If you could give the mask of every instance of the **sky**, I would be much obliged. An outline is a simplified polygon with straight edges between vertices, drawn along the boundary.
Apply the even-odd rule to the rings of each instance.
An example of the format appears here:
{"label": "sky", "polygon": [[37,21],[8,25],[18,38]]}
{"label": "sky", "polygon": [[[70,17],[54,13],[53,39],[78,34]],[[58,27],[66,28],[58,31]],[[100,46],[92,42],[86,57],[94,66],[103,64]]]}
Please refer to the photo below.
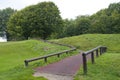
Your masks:
{"label": "sky", "polygon": [[100,10],[108,7],[110,3],[113,3],[120,2],[120,0],[0,0],[0,9],[6,9],[4,8],[10,7],[14,9],[20,10],[26,7],[27,6],[36,4],[40,2],[47,1],[51,1],[55,3],[59,9],[61,13],[60,15],[61,15],[64,20],[65,18],[72,19],[70,18],[74,19],[76,16],[83,15],[91,15],[95,13]]}

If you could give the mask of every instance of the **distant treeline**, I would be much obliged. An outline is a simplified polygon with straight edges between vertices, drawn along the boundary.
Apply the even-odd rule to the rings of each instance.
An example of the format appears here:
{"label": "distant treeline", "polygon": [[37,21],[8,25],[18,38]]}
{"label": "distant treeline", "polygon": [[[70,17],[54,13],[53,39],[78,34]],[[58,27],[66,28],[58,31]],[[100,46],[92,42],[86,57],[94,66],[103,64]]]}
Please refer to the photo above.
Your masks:
{"label": "distant treeline", "polygon": [[116,3],[110,4],[108,8],[104,9],[101,10],[94,14],[90,16],[88,15],[79,16],[74,20],[70,19],[72,20],[65,19],[67,20],[64,20],[64,24],[63,33],[61,36],[61,37],[70,36],[78,35],[82,34],[91,33],[98,33],[109,34],[113,34],[120,33],[120,2],[118,3]]}
{"label": "distant treeline", "polygon": [[37,3],[39,4],[29,6],[19,11],[9,8],[8,8],[1,10],[0,11],[0,35],[3,35],[3,33],[6,33],[9,40],[20,40],[32,38],[40,38],[44,39],[59,38],[65,37],[78,35],[82,34],[93,33],[114,34],[116,34],[120,33],[120,2],[116,3],[113,3],[108,6],[108,8],[104,9],[103,9],[92,15],[91,16],[87,15],[83,15],[79,16],[75,19],[65,19],[65,20],[61,18],[59,9],[58,8],[53,2],[40,2],[42,3]]}

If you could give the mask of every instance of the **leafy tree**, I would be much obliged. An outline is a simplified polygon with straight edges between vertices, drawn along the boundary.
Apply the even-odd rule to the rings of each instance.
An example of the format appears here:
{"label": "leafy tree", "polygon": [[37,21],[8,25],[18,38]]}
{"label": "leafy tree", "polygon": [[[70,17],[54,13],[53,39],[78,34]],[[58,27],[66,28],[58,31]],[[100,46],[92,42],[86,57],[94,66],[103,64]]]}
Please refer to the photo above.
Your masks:
{"label": "leafy tree", "polygon": [[6,27],[7,29],[7,23],[9,18],[12,14],[16,12],[16,10],[9,8],[5,8],[7,9],[0,10],[0,34],[1,36],[5,34],[3,33],[7,33],[6,30],[7,32]]}
{"label": "leafy tree", "polygon": [[120,2],[116,3],[113,3],[109,5],[108,10],[108,11],[110,15],[111,18],[112,16],[112,22],[111,20],[112,28],[111,29],[112,33],[120,33]]}
{"label": "leafy tree", "polygon": [[30,37],[42,37],[40,38],[45,39],[49,37],[50,37],[51,34],[54,34],[61,31],[63,23],[62,19],[60,15],[60,13],[56,5],[52,2],[41,2],[36,5],[32,5],[22,10],[17,12],[17,13],[10,17],[12,18],[9,19],[8,28],[8,32],[10,33],[11,37],[12,38],[17,37],[15,38],[28,39]]}
{"label": "leafy tree", "polygon": [[64,21],[64,25],[63,32],[61,36],[62,37],[70,36],[74,36],[75,34],[75,21],[71,19],[72,20],[65,19]]}
{"label": "leafy tree", "polygon": [[118,3],[116,3],[110,4],[108,8],[104,9],[101,10],[96,13],[97,14],[92,15],[90,20],[91,20],[92,27],[91,25],[90,31],[93,33],[103,33],[107,34],[116,33],[120,33],[120,2]]}
{"label": "leafy tree", "polygon": [[89,29],[91,25],[90,21],[89,16],[85,15],[86,16],[78,16],[76,20],[76,27],[75,31],[76,35],[84,34],[89,32]]}

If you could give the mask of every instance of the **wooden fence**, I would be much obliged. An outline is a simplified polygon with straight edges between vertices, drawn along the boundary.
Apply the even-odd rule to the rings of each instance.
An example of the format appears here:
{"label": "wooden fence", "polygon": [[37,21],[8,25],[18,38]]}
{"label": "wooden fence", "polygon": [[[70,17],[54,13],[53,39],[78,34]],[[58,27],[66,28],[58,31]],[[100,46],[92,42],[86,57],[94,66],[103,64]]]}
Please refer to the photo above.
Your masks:
{"label": "wooden fence", "polygon": [[91,54],[91,61],[93,65],[95,61],[94,58],[95,56],[94,55],[95,53],[97,58],[98,57],[100,53],[101,56],[105,51],[106,53],[107,47],[101,46],[99,46],[95,48],[86,52],[82,53],[83,59],[83,68],[84,74],[87,74],[87,55],[90,54]]}
{"label": "wooden fence", "polygon": [[28,66],[28,63],[34,61],[42,59],[44,59],[45,62],[47,62],[47,58],[50,57],[55,56],[60,57],[60,55],[66,53],[66,54],[70,52],[75,51],[77,49],[75,47],[63,44],[55,43],[55,42],[43,41],[45,42],[53,44],[61,45],[62,46],[66,46],[72,48],[70,50],[66,50],[59,52],[47,55],[40,57],[29,59],[24,60],[25,66]]}

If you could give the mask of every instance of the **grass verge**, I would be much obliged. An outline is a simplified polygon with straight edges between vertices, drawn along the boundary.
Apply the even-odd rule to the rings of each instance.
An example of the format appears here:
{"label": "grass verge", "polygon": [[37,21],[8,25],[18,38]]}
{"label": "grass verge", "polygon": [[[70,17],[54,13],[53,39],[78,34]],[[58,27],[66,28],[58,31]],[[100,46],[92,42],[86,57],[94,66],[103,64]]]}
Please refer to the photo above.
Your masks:
{"label": "grass verge", "polygon": [[84,34],[84,35],[69,37],[63,38],[55,40],[51,40],[53,41],[66,44],[72,45],[78,48],[78,49],[86,51],[96,47],[97,46],[102,45],[103,46],[107,46],[108,50],[108,52],[113,52],[120,53],[120,34]]}
{"label": "grass verge", "polygon": [[88,62],[88,71],[87,75],[83,75],[83,69],[81,68],[78,73],[75,77],[75,79],[73,80],[120,80],[120,61],[119,63],[120,59],[120,54],[116,53],[106,53],[104,54],[98,58],[95,59],[95,64],[91,64],[91,62]]}
{"label": "grass verge", "polygon": [[96,47],[100,45],[105,46],[108,48],[107,53],[103,55],[98,58],[97,57],[94,65],[89,62],[88,63],[88,73],[87,75],[83,75],[83,71],[82,68],[77,72],[79,73],[75,76],[75,80],[120,80],[120,61],[119,63],[120,59],[120,34],[84,34],[84,35],[69,37],[64,38],[60,39],[54,40],[53,41],[61,43],[68,44],[72,45],[78,48],[78,49],[86,51]]}
{"label": "grass verge", "polygon": [[[48,63],[46,63],[42,60],[34,62],[31,62],[29,67],[25,68],[24,65],[24,60],[27,59],[36,57],[45,55],[61,51],[69,49],[68,47],[55,45],[42,42],[43,41],[32,40],[28,40],[24,41],[11,42],[5,43],[0,43],[0,80],[48,80],[42,77],[38,77],[38,78],[32,76],[33,72],[34,74],[33,68],[35,68],[37,66],[43,66],[57,61],[69,55],[64,54],[65,55],[61,55],[61,58],[57,58],[56,56],[51,58],[48,58]],[[68,54],[70,55],[72,54]]]}

